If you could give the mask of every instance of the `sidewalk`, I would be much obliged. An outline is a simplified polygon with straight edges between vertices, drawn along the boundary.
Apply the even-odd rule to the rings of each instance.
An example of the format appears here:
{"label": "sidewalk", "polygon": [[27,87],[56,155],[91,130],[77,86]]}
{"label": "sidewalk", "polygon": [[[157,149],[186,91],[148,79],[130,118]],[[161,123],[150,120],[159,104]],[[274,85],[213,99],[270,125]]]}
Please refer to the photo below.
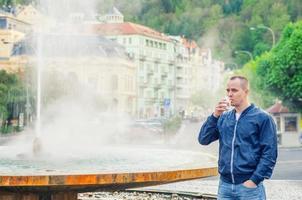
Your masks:
{"label": "sidewalk", "polygon": [[[295,181],[287,180],[266,180],[264,183],[266,190],[267,200],[302,200],[302,180]],[[139,189],[144,189],[174,191],[192,192],[196,193],[207,194],[217,194],[218,180],[206,180],[200,179],[198,180],[188,181],[157,186],[148,187]]]}

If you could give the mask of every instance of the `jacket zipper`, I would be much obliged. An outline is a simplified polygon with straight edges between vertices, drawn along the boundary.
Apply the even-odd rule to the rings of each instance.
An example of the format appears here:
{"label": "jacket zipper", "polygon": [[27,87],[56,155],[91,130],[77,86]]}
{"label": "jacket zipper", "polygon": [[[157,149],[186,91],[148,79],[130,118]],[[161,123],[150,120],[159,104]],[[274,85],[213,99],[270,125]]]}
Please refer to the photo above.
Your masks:
{"label": "jacket zipper", "polygon": [[236,132],[238,120],[236,120],[236,122],[233,135],[232,144],[231,159],[231,167],[230,165],[231,169],[230,169],[231,171],[232,183],[235,184],[234,176],[233,171],[234,154],[234,146],[236,134]]}

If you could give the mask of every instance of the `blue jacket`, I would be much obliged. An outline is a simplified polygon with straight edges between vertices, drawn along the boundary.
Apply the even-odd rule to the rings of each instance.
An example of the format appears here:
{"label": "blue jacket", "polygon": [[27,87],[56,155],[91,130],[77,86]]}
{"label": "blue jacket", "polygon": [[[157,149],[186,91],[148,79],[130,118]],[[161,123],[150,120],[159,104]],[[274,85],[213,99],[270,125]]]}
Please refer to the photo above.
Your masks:
{"label": "blue jacket", "polygon": [[217,118],[212,115],[211,114],[201,128],[198,139],[200,144],[205,145],[209,144],[214,141],[219,139],[219,159],[218,163],[219,171],[222,180],[229,183],[238,184],[250,179],[256,184],[258,184],[266,178],[266,179],[270,178],[277,159],[277,136],[275,123],[271,116],[262,110],[252,104],[252,105],[244,110],[237,121],[235,115],[235,109],[225,112],[218,118]]}

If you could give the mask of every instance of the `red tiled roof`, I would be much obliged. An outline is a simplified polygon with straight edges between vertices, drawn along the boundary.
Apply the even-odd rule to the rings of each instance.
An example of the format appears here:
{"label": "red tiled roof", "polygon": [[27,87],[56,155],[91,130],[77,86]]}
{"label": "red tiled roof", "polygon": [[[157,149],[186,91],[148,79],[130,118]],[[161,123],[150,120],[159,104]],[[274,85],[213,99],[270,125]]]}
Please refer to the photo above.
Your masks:
{"label": "red tiled roof", "polygon": [[184,46],[187,48],[193,49],[197,47],[197,45],[195,41],[193,40],[189,40],[185,38],[182,38],[183,42],[182,40]]}
{"label": "red tiled roof", "polygon": [[268,112],[273,114],[280,113],[288,113],[289,111],[289,110],[286,106],[285,108],[280,101],[277,102],[269,108],[265,110]]}
{"label": "red tiled roof", "polygon": [[142,35],[150,37],[167,41],[171,41],[170,40],[166,35],[148,27],[141,25],[129,22],[126,22],[122,23],[112,23],[96,24],[90,25],[92,26],[90,30],[94,33],[100,34],[103,35],[131,35],[135,34]]}

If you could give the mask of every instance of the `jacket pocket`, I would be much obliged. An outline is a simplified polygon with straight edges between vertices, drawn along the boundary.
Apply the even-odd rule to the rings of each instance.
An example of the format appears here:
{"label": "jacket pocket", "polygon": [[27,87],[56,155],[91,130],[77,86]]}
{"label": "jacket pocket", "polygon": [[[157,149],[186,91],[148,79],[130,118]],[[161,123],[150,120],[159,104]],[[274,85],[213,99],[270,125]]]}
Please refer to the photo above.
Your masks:
{"label": "jacket pocket", "polygon": [[235,156],[237,156],[233,159],[237,161],[235,162],[234,163],[235,169],[235,173],[242,174],[247,174],[254,173],[252,172],[256,169],[257,163],[253,154],[254,154],[252,150],[251,152],[251,147],[247,145],[244,146],[242,145],[236,148]]}

